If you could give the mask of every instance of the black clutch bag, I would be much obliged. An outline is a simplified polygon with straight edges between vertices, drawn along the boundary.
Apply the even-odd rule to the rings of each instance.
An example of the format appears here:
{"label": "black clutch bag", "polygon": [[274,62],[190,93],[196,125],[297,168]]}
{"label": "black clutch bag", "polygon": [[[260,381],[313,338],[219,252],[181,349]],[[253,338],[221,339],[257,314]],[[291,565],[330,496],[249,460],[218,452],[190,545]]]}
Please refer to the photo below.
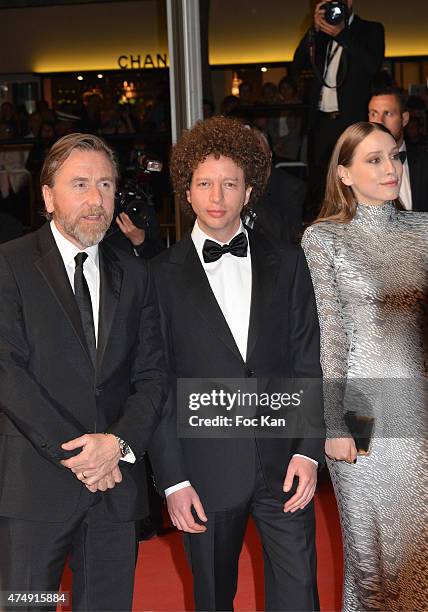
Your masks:
{"label": "black clutch bag", "polygon": [[374,419],[372,416],[362,415],[354,411],[347,411],[344,415],[344,420],[355,442],[358,455],[368,455],[370,452],[370,442],[371,442],[374,425]]}

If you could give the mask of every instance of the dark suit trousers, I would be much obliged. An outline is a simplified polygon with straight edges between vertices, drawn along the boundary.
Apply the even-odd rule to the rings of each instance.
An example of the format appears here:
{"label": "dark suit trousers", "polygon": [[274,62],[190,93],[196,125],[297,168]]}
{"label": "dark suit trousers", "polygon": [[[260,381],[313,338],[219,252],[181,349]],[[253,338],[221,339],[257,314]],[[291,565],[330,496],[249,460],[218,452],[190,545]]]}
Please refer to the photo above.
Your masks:
{"label": "dark suit trousers", "polygon": [[283,512],[283,504],[272,496],[265,484],[260,463],[257,459],[254,488],[251,498],[238,507],[219,512],[207,513],[207,531],[202,534],[185,534],[185,546],[194,577],[195,610],[233,610],[233,601],[236,593],[238,572],[238,563],[249,515],[253,517],[262,540],[264,556],[265,598],[265,610],[274,611],[284,611],[319,610],[319,604],[316,579],[315,523],[313,501],[303,510],[299,510],[292,514]]}
{"label": "dark suit trousers", "polygon": [[[0,590],[9,591],[23,590],[32,591],[58,591],[64,566],[68,557],[73,576],[72,605],[73,611],[123,611],[132,609],[132,601],[137,542],[135,523],[111,523],[101,502],[79,510],[71,519],[63,523],[36,522],[4,517],[0,517]],[[57,607],[42,607],[27,608],[33,610],[55,610]],[[98,494],[92,495],[93,500],[99,500]]]}

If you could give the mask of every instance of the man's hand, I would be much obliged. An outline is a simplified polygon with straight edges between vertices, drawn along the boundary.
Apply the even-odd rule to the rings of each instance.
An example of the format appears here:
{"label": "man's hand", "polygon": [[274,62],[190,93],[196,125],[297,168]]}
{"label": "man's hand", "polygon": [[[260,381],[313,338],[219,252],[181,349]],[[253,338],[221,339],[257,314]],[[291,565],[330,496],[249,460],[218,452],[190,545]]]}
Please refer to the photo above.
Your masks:
{"label": "man's hand", "polygon": [[188,486],[168,495],[167,500],[167,504],[172,523],[178,529],[190,533],[201,533],[206,531],[206,527],[195,522],[194,518],[191,511],[192,506],[193,506],[199,519],[204,522],[208,521],[198,495],[193,487]]}
{"label": "man's hand", "polygon": [[60,461],[62,465],[68,468],[83,482],[87,485],[94,485],[103,478],[112,472],[116,468],[121,457],[119,443],[115,436],[111,434],[86,434],[80,437],[62,444],[64,450],[71,451],[82,447],[82,451],[77,455],[69,459]]}
{"label": "man's hand", "polygon": [[283,487],[284,492],[290,491],[293,483],[294,476],[298,476],[299,482],[296,492],[284,505],[284,512],[294,512],[299,509],[303,509],[311,500],[315,492],[317,480],[317,467],[311,460],[298,456],[294,456],[291,460],[288,467]]}
{"label": "man's hand", "polygon": [[355,463],[357,456],[357,451],[354,439],[350,437],[351,438],[337,438],[327,439],[325,443],[325,454],[331,459],[339,461],[345,461],[349,463]]}
{"label": "man's hand", "polygon": [[338,24],[334,26],[329,24],[325,21],[325,9],[321,7],[325,4],[325,0],[317,4],[315,8],[314,15],[314,26],[317,31],[321,31],[330,36],[334,38],[343,31],[345,26],[345,22],[343,21]]}
{"label": "man's hand", "polygon": [[113,488],[122,481],[122,475],[119,467],[116,467],[111,473],[106,475],[106,476],[96,483],[92,485],[86,484],[86,480],[82,479],[80,474],[77,475],[77,478],[82,481],[90,492],[94,493],[97,491],[105,491]]}
{"label": "man's hand", "polygon": [[126,213],[122,212],[116,218],[116,222],[120,229],[123,234],[129,239],[133,246],[139,246],[144,243],[145,239],[145,230],[139,228],[134,225],[129,217]]}

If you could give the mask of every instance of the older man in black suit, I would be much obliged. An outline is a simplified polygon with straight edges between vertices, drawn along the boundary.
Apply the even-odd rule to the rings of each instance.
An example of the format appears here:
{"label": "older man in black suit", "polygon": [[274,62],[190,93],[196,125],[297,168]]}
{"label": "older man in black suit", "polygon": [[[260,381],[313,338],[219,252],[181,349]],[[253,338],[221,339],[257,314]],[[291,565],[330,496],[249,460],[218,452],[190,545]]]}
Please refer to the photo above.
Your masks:
{"label": "older man in black suit", "polygon": [[[0,498],[0,589],[13,595],[14,591],[57,592],[67,556],[73,571],[73,610],[131,610],[136,549],[135,520],[147,515],[144,472],[144,463],[140,461],[161,415],[167,391],[158,314],[146,264],[100,243],[112,219],[117,171],[112,151],[96,136],[72,133],[56,142],[47,157],[40,177],[47,215],[52,220],[36,232],[0,247],[0,453],[1,475]],[[32,601],[35,609],[56,609],[55,599],[46,595]],[[7,596],[5,606],[14,602]]]}
{"label": "older man in black suit", "polygon": [[[171,170],[175,190],[182,203],[197,215],[193,230],[169,250],[152,260],[171,375],[172,379],[279,379],[288,377],[307,378],[320,376],[318,323],[312,285],[303,253],[299,247],[273,245],[262,235],[244,228],[240,213],[253,196],[257,200],[263,189],[270,161],[253,133],[236,120],[216,117],[199,123],[182,137],[173,152]],[[169,419],[160,424],[150,450],[159,487],[165,490],[170,514],[174,524],[186,533],[185,542],[194,577],[195,602],[197,610],[232,610],[236,590],[238,563],[248,517],[252,515],[261,534],[265,556],[265,610],[318,610],[313,497],[317,478],[317,465],[323,461],[323,442],[315,436],[264,437],[256,432],[250,437],[205,439],[184,437],[171,442],[170,430],[176,423],[176,400],[172,394],[168,401]],[[313,415],[315,424],[322,423],[321,403],[317,400]]]}

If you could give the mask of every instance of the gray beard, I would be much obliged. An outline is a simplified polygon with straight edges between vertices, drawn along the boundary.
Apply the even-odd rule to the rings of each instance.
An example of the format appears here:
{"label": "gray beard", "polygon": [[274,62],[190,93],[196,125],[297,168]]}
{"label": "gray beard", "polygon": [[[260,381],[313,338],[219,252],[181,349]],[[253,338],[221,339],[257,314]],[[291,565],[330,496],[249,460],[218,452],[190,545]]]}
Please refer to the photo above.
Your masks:
{"label": "gray beard", "polygon": [[84,248],[96,245],[103,239],[111,223],[111,218],[109,220],[103,208],[95,207],[86,214],[103,214],[99,222],[91,227],[83,227],[80,222],[80,218],[75,221],[72,221],[59,215],[55,215],[56,218],[66,234],[72,238]]}

